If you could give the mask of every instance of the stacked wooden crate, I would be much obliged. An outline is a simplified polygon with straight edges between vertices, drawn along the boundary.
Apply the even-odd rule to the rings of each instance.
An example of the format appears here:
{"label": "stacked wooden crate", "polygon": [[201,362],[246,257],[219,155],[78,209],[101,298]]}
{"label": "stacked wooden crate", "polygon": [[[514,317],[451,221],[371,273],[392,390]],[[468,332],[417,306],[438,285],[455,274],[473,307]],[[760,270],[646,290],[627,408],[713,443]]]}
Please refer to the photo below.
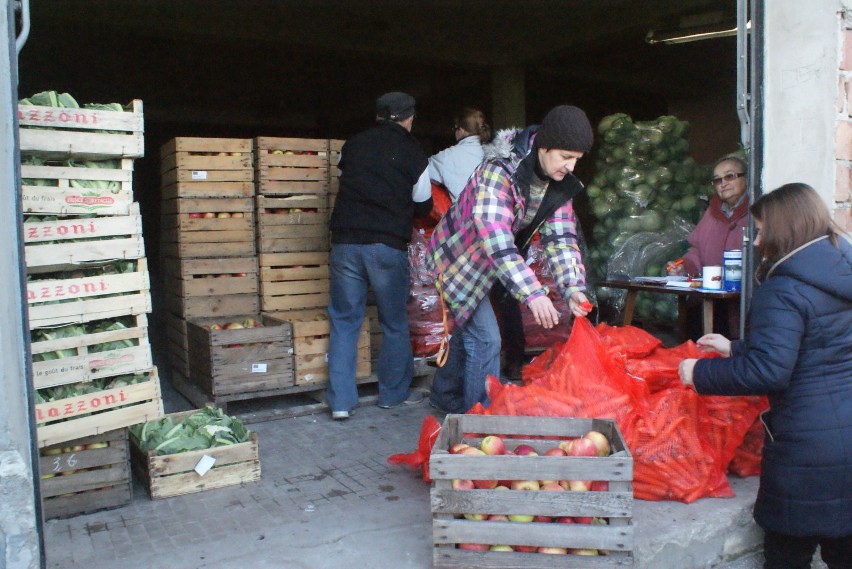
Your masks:
{"label": "stacked wooden crate", "polygon": [[160,148],[162,191],[162,262],[170,368],[175,385],[192,384],[187,326],[189,319],[217,317],[221,322],[240,321],[247,315],[256,315],[259,311],[254,209],[254,174],[250,139],[204,138],[179,137],[171,140]]}
{"label": "stacked wooden crate", "polygon": [[329,207],[333,209],[339,190],[339,184],[340,170],[338,164],[340,160],[342,148],[345,140],[331,139],[329,141]]}
{"label": "stacked wooden crate", "polygon": [[[296,388],[322,387],[328,382],[327,359],[329,324],[326,315],[330,292],[329,270],[330,228],[329,189],[332,181],[330,159],[331,154],[328,139],[307,139],[258,137],[255,142],[261,307],[263,312],[292,323],[295,384]],[[366,360],[362,363],[359,351],[358,378],[370,377],[369,334],[363,330],[358,349],[364,351]]]}
{"label": "stacked wooden crate", "polygon": [[[34,386],[37,391],[36,420],[39,447],[55,446],[45,456],[60,456],[61,485],[48,476],[43,485],[47,515],[68,515],[129,502],[126,465],[115,469],[126,488],[71,500],[53,500],[75,492],[88,492],[111,485],[100,475],[69,476],[75,469],[63,449],[107,442],[92,438],[163,415],[158,373],[152,362],[146,314],[151,310],[150,283],[138,204],[133,201],[132,185],[133,159],[143,156],[143,121],[141,101],[134,101],[128,111],[19,105],[23,215],[28,304]],[[128,460],[112,452],[106,464],[93,454],[86,465],[102,467]]]}

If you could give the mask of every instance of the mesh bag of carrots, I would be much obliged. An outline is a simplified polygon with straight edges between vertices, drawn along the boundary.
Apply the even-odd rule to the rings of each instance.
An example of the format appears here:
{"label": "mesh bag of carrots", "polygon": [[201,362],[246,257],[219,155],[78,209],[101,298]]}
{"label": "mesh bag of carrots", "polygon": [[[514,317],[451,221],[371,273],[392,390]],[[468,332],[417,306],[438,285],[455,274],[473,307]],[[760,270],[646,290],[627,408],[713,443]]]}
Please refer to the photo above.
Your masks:
{"label": "mesh bag of carrots", "polygon": [[[703,396],[682,386],[677,375],[677,365],[685,357],[710,357],[691,342],[665,349],[656,338],[634,327],[593,326],[586,318],[576,318],[568,341],[547,349],[523,369],[523,385],[504,385],[491,376],[486,380],[490,402],[487,408],[478,403],[468,414],[613,418],[617,423],[634,457],[634,496],[646,500],[673,500],[688,503],[703,497],[729,497],[733,494],[726,475],[728,469],[740,475],[757,474],[762,435],[755,423],[759,413],[767,407],[766,398]],[[420,437],[431,435],[432,429],[425,425]]]}

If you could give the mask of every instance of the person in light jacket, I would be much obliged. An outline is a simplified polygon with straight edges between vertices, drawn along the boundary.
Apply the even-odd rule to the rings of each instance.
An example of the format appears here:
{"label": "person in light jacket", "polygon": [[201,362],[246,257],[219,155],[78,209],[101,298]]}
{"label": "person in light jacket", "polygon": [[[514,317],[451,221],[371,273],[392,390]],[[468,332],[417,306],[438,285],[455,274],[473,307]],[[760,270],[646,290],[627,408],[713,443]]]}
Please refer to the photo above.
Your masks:
{"label": "person in light jacket", "polygon": [[470,179],[458,199],[436,227],[431,239],[429,260],[442,294],[455,320],[446,363],[435,372],[430,397],[430,405],[446,412],[463,413],[478,402],[487,404],[486,375],[499,376],[501,343],[498,324],[488,296],[498,279],[514,297],[527,305],[539,325],[549,329],[559,322],[560,315],[523,255],[534,233],[538,231],[556,283],[574,315],[587,315],[591,307],[587,305],[585,273],[577,240],[578,224],[571,199],[584,188],[572,173],[577,161],[592,148],[593,132],[585,113],[577,107],[562,104],[547,114],[540,128],[514,129],[499,133],[482,163]]}
{"label": "person in light jacket", "polygon": [[752,297],[745,340],[731,342],[716,333],[698,339],[700,348],[721,353],[724,358],[682,360],[679,369],[681,381],[703,395],[768,395],[771,408],[761,417],[766,431],[758,493],[753,518],[765,531],[765,569],[809,569],[817,544],[829,569],[849,568],[852,557],[852,245],[831,220],[828,209],[815,190],[803,183],[786,184],[760,198],[750,207],[758,234],[754,242],[761,259],[756,276],[763,281]]}
{"label": "person in light jacket", "polygon": [[456,144],[434,155],[429,158],[429,175],[432,182],[446,187],[453,201],[457,200],[459,195],[476,168],[482,161],[484,157],[482,146],[491,139],[491,128],[486,122],[484,113],[474,108],[466,107],[458,112],[454,119],[453,130]]}

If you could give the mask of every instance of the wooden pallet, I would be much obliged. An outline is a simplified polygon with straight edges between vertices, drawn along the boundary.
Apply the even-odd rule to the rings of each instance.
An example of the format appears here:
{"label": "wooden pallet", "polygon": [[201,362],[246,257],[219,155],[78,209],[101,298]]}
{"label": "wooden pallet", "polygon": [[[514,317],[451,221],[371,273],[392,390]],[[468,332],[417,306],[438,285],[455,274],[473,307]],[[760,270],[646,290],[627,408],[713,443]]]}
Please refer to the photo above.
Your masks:
{"label": "wooden pallet", "polygon": [[[248,442],[194,451],[158,456],[152,451],[142,452],[133,436],[131,436],[131,462],[133,470],[142,481],[152,499],[160,499],[257,481],[261,479],[261,472],[258,435],[253,431]],[[216,459],[213,467],[202,476],[194,468],[205,455]],[[182,420],[195,413],[195,410],[168,415],[176,420]]]}
{"label": "wooden pallet", "polygon": [[130,467],[130,456],[127,429],[123,428],[101,434],[73,440],[41,449],[39,463],[41,495],[45,519],[56,519],[120,507],[131,503],[133,494]]}
{"label": "wooden pallet", "polygon": [[[133,167],[133,159],[120,159],[117,168],[97,168],[75,167],[64,165],[31,165],[25,163],[21,165],[22,189],[22,210],[24,214],[42,214],[65,215],[83,214],[112,215],[131,215],[133,199],[132,183]],[[113,189],[81,188],[79,182],[109,182]]]}
{"label": "wooden pallet", "polygon": [[40,106],[18,105],[18,113],[20,150],[22,155],[36,155],[49,159],[81,158],[94,160],[116,158],[139,158],[144,156],[144,146],[143,105],[141,100],[132,100],[130,112],[84,109],[59,108]]}

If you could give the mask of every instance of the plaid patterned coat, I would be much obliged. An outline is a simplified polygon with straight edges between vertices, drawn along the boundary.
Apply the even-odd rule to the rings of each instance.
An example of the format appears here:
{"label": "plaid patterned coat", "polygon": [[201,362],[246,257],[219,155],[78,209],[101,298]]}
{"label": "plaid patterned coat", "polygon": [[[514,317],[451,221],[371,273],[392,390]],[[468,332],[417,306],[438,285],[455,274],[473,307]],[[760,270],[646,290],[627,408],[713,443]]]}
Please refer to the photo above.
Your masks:
{"label": "plaid patterned coat", "polygon": [[[531,148],[533,137],[523,141],[524,130],[498,132],[497,142],[490,150],[499,156],[490,159],[486,148],[486,159],[475,171],[457,200],[435,228],[431,239],[429,260],[435,276],[443,275],[443,295],[458,325],[464,324],[498,279],[504,284],[507,290],[523,303],[548,293],[520,254],[514,242],[515,236],[521,229],[526,212],[529,188],[518,182],[518,167]],[[576,237],[577,223],[572,202],[568,201],[545,220],[539,231],[542,246],[556,283],[566,301],[573,292],[586,290],[585,273]]]}

